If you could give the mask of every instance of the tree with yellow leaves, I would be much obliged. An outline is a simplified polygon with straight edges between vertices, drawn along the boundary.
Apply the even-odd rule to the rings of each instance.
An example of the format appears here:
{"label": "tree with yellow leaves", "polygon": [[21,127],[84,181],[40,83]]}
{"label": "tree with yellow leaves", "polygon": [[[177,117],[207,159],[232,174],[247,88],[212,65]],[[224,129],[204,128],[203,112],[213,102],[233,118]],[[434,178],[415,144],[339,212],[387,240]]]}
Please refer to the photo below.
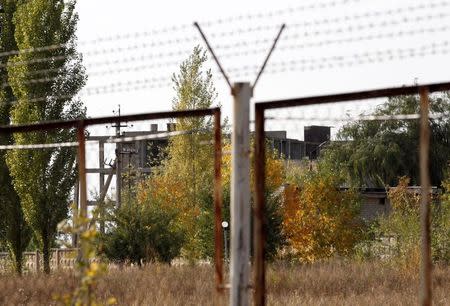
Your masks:
{"label": "tree with yellow leaves", "polygon": [[290,178],[290,185],[285,188],[284,216],[283,225],[290,247],[290,253],[297,259],[303,262],[312,262],[338,255],[346,255],[350,254],[354,246],[359,240],[361,236],[361,224],[358,219],[360,205],[357,193],[353,189],[340,190],[339,185],[339,178],[319,165],[318,169],[298,174]]}
{"label": "tree with yellow leaves", "polygon": [[[276,154],[267,147],[266,162],[266,213],[267,225],[266,257],[270,259],[275,257],[280,249],[286,244],[285,236],[282,227],[283,216],[282,211],[282,195],[280,191],[285,177],[285,171],[284,162],[277,158]],[[202,209],[202,214],[200,218],[201,232],[199,233],[201,242],[200,247],[203,257],[212,258],[214,251],[213,247],[214,231],[213,233],[214,215],[212,197],[203,199],[205,204]],[[224,155],[222,161],[222,177],[223,199],[223,220],[230,221],[230,198],[231,162],[231,155]],[[251,190],[253,195],[254,179],[254,168],[251,167]],[[231,151],[231,144],[227,143],[224,147],[224,152]],[[250,157],[252,161],[255,155],[251,153]],[[253,196],[251,198],[253,206]],[[251,161],[251,165],[255,164]]]}

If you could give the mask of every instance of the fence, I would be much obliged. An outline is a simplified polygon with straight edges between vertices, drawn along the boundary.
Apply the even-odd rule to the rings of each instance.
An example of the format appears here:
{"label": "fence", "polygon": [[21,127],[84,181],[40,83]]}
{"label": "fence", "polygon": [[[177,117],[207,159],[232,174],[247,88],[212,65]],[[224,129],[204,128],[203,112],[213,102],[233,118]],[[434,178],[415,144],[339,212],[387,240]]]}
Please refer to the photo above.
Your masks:
{"label": "fence", "polygon": [[[74,269],[76,265],[78,249],[70,248],[65,249],[51,249],[50,261],[51,269],[54,270],[69,270]],[[24,252],[23,254],[24,270],[27,272],[34,272],[38,273],[41,271],[40,267],[42,267],[42,254],[37,250],[34,252]],[[0,253],[0,271],[8,271],[8,264],[10,263],[9,254],[5,252]]]}
{"label": "fence", "polygon": [[[294,153],[304,157],[308,160],[319,154],[319,152],[328,141],[321,139],[314,141],[315,147],[308,147],[308,139],[304,139],[304,143],[292,141],[284,138],[284,144],[274,141],[275,136],[265,128],[271,125],[270,120],[274,119],[278,123],[296,121],[298,126],[312,120],[327,121],[327,115],[315,119],[310,115],[295,117],[297,108],[305,108],[309,106],[317,107],[329,103],[338,103],[356,101],[365,101],[365,104],[379,102],[378,98],[390,98],[399,96],[420,94],[420,104],[419,113],[407,114],[400,114],[396,116],[382,115],[365,117],[365,120],[420,120],[420,154],[418,161],[419,169],[421,201],[420,207],[421,243],[420,298],[422,304],[429,304],[431,300],[431,272],[430,237],[430,212],[429,207],[430,173],[429,169],[430,135],[429,118],[436,115],[447,116],[449,114],[430,114],[429,94],[450,90],[450,82],[417,86],[409,86],[357,92],[274,101],[255,103],[255,141],[254,146],[255,158],[254,162],[255,172],[255,186],[254,231],[254,301],[256,305],[266,305],[266,269],[265,260],[267,229],[267,220],[265,216],[267,200],[266,161],[268,145],[266,141],[272,137],[272,148],[276,149],[279,155],[289,160]],[[279,117],[271,117],[273,110],[281,111],[279,109],[288,109],[289,113]],[[351,121],[352,119],[341,117],[343,121]],[[317,131],[319,139],[324,131]],[[333,118],[327,122],[337,120]],[[364,118],[352,118],[355,120]]]}
{"label": "fence", "polygon": [[[211,129],[212,135],[212,140],[206,142],[213,145],[213,172],[214,182],[212,189],[214,223],[214,254],[216,293],[223,293],[224,286],[223,281],[223,252],[222,213],[222,178],[221,169],[222,157],[221,112],[219,108],[164,112],[122,116],[115,116],[77,120],[46,122],[22,125],[0,126],[0,134],[24,135],[26,133],[37,133],[45,136],[47,132],[69,130],[75,135],[77,142],[46,144],[29,143],[16,146],[2,146],[1,149],[8,150],[26,150],[69,147],[77,147],[78,186],[74,190],[74,196],[78,209],[73,212],[82,217],[88,217],[88,205],[96,205],[88,200],[88,189],[87,174],[96,174],[100,175],[100,183],[101,197],[105,198],[114,170],[117,180],[117,188],[119,192],[124,176],[120,171],[124,170],[121,162],[131,165],[132,161],[131,155],[121,154],[126,145],[157,138],[181,137],[183,135],[192,133],[192,131],[185,131],[169,130],[175,125],[168,125],[169,131],[163,133],[156,136],[153,134],[139,135],[131,133],[127,134],[120,134],[120,126],[125,122],[140,122],[149,121],[154,122],[161,119],[174,120],[181,120],[189,118],[195,118],[212,117]],[[116,161],[111,165],[111,169],[106,169],[104,160],[105,154],[104,143],[116,144]],[[113,124],[119,132],[114,135],[105,137],[93,135],[93,126]],[[87,153],[92,153],[91,157],[98,154],[98,168],[87,168]],[[40,262],[38,253],[25,253],[24,256],[34,256],[34,260],[30,261],[35,269],[39,267]],[[61,251],[56,251],[54,258],[57,267],[61,263]],[[121,196],[117,191],[116,204],[120,206]],[[98,151],[93,152],[91,145],[98,146]],[[105,183],[105,175],[109,176]],[[91,148],[87,152],[87,145]]]}

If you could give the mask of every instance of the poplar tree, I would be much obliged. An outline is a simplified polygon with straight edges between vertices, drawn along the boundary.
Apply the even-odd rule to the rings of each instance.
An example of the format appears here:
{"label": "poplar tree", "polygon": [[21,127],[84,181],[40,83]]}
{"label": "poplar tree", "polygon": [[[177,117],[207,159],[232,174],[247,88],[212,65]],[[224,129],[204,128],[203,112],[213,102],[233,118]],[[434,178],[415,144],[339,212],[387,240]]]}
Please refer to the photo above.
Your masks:
{"label": "poplar tree", "polygon": [[[30,241],[31,233],[24,218],[19,198],[13,187],[9,170],[6,164],[5,151],[0,150],[0,240],[4,242],[11,256],[16,273],[22,274],[22,254]],[[10,57],[7,53],[13,54],[17,49],[14,37],[14,26],[12,18],[15,11],[17,1],[5,0],[0,0],[0,6],[3,11],[0,15],[0,52],[4,54],[0,58],[0,83],[4,84],[8,82],[6,65]],[[15,99],[14,95],[10,87],[2,86],[0,89],[0,125],[7,125],[10,121],[10,112],[11,104],[7,102]],[[13,143],[12,135],[0,135],[0,145],[9,145]]]}
{"label": "poplar tree", "polygon": [[[15,124],[21,124],[54,120],[66,120],[85,117],[85,109],[76,95],[85,83],[86,79],[81,57],[76,50],[76,38],[75,34],[78,17],[75,11],[75,1],[51,0],[19,1],[13,20],[15,28],[15,40],[20,53],[8,61],[8,81],[17,101],[11,109],[11,121]],[[7,161],[13,180],[13,185],[19,196],[26,220],[29,224],[42,251],[44,272],[50,273],[50,248],[57,232],[57,224],[68,216],[69,197],[76,178],[76,151],[72,148],[59,148],[37,150],[14,150],[7,153]],[[70,129],[59,129],[48,132],[34,132],[14,134],[15,144],[46,143],[75,141],[75,131]],[[26,51],[34,48],[35,52]]]}
{"label": "poplar tree", "polygon": [[[176,202],[184,217],[182,221],[187,233],[187,241],[183,250],[184,255],[191,259],[197,258],[201,255],[198,247],[200,226],[198,220],[199,216],[203,213],[202,208],[205,195],[212,194],[213,184],[213,171],[214,151],[212,145],[208,145],[213,139],[213,133],[212,119],[203,117],[177,118],[176,129],[184,134],[170,138],[167,153],[167,159],[163,168],[163,173],[167,181],[176,182],[178,198]],[[193,49],[192,54],[181,64],[179,72],[172,76],[173,87],[176,93],[172,103],[173,111],[202,109],[209,108],[214,104],[217,94],[212,79],[212,74],[210,70],[204,69],[204,65],[207,59],[205,52],[198,46]]]}

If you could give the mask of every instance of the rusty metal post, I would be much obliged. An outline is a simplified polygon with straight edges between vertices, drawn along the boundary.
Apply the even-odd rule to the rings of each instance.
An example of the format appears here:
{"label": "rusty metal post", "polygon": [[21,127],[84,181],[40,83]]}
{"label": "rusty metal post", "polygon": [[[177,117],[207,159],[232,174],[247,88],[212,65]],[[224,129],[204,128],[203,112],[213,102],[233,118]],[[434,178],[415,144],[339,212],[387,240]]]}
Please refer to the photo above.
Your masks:
{"label": "rusty metal post", "polygon": [[254,278],[253,282],[254,286],[254,296],[253,298],[255,306],[264,306],[266,301],[265,286],[265,257],[266,223],[264,218],[265,206],[265,197],[264,193],[265,187],[265,146],[264,115],[264,108],[256,104],[255,107],[255,140],[254,147],[255,195],[254,218]]}
{"label": "rusty metal post", "polygon": [[214,199],[215,221],[214,227],[215,233],[215,276],[217,297],[218,296],[223,293],[223,240],[221,223],[222,221],[222,176],[221,172],[222,154],[221,131],[221,113],[219,109],[214,112],[214,185]]}
{"label": "rusty metal post", "polygon": [[430,131],[429,120],[429,89],[426,87],[421,87],[420,90],[420,171],[421,193],[420,215],[421,235],[421,251],[420,274],[420,305],[427,306],[431,305],[432,297],[431,271],[432,267],[431,255],[430,222],[430,187],[429,164]]}
{"label": "rusty metal post", "polygon": [[[80,121],[77,130],[78,152],[78,168],[79,184],[80,188],[79,193],[79,212],[78,210],[79,217],[84,224],[84,220],[87,216],[87,192],[86,171],[86,167],[85,135],[85,126],[83,121]],[[81,240],[80,249],[78,259],[80,261],[84,261],[84,244]]]}
{"label": "rusty metal post", "polygon": [[[79,183],[78,178],[74,186],[74,205],[73,210],[74,208],[72,219],[73,224],[74,224],[77,217],[78,217],[79,205]],[[74,248],[78,247],[79,240],[77,235],[76,233],[72,233],[72,247]]]}

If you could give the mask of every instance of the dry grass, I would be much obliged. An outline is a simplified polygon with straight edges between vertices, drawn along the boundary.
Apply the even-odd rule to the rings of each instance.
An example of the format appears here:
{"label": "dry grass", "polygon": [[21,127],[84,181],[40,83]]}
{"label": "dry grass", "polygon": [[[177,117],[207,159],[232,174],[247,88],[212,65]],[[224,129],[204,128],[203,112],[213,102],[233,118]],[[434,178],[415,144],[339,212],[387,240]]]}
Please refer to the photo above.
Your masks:
{"label": "dry grass", "polygon": [[[269,290],[268,297],[269,305],[409,305],[418,304],[417,295],[418,279],[408,273],[399,271],[386,265],[370,263],[348,263],[333,262],[305,266],[285,265],[271,265],[267,278]],[[112,270],[96,285],[97,297],[104,300],[113,296],[118,299],[118,305],[213,305],[213,269],[209,266],[178,266],[150,265],[143,269],[129,268],[122,270]],[[59,273],[49,276],[30,275],[20,278],[6,275],[0,276],[0,305],[56,305],[53,299],[53,295],[67,293],[75,288],[76,280],[74,276],[66,273]],[[434,272],[434,305],[450,305],[450,267],[437,267]]]}

